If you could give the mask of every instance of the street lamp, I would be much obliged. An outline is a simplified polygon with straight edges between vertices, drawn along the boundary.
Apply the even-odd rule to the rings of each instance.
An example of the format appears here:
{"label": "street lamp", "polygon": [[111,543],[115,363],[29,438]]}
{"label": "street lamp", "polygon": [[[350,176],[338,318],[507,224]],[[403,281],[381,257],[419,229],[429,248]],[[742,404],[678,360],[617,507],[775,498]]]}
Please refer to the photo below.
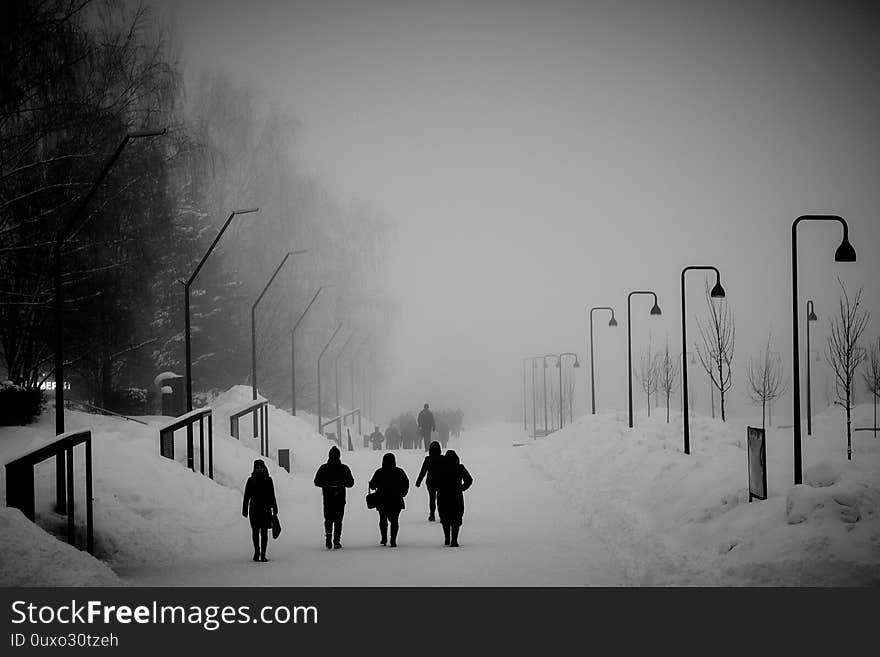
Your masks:
{"label": "street lamp", "polygon": [[658,316],[662,314],[658,301],[656,293],[652,291],[640,291],[631,291],[627,297],[627,312],[628,334],[628,400],[629,422],[629,428],[633,427],[632,381],[632,366],[631,343],[631,297],[634,295],[651,295],[654,299],[654,304],[650,311],[650,316]]}
{"label": "street lamp", "polygon": [[[339,389],[339,376],[338,365],[340,357],[350,343],[352,339],[356,334],[356,331],[353,331],[343,345],[338,351],[334,360],[334,374],[335,396],[336,417],[340,416]],[[337,422],[337,432],[341,439],[341,420]]]}
{"label": "street lamp", "polygon": [[613,308],[606,306],[601,307],[594,307],[590,309],[590,357],[591,391],[591,406],[592,414],[596,414],[595,393],[594,366],[593,335],[593,312],[596,310],[607,310],[611,312],[611,318],[607,325],[616,328],[618,324],[615,318]]}
{"label": "street lamp", "polygon": [[[580,368],[580,366],[577,354],[573,352],[562,352],[557,358],[557,362],[556,366],[559,370],[559,395],[560,399],[559,403],[560,431],[563,427],[564,422],[563,417],[563,408],[562,379],[562,358],[565,356],[574,356],[575,360],[573,367],[576,368]],[[572,406],[573,404],[573,398],[572,400]]]}
{"label": "street lamp", "polygon": [[[83,217],[86,207],[130,140],[165,135],[166,129],[161,130],[130,132],[124,137],[104,166],[90,189],[58,232],[53,244],[54,312],[55,334],[55,365],[54,369],[55,389],[55,413],[56,435],[65,433],[64,403],[63,304],[61,270],[61,250],[64,243],[70,236],[77,224]],[[64,454],[58,454],[56,458],[56,512],[66,513],[66,460]]]}
{"label": "street lamp", "polygon": [[296,387],[295,364],[295,331],[303,320],[317,298],[323,289],[334,286],[331,284],[320,286],[300,316],[295,323],[291,331],[291,371],[292,393],[292,415],[296,416]]}
{"label": "street lamp", "polygon": [[811,353],[810,342],[810,327],[811,323],[817,321],[817,316],[814,311],[814,304],[813,300],[807,300],[806,334],[807,348],[806,355],[807,377],[807,434],[811,436],[811,419],[812,415],[811,406],[811,361],[810,357]]}
{"label": "street lamp", "polygon": [[[350,367],[351,389],[351,406],[353,410],[356,406],[355,395],[355,363],[363,348],[369,343],[370,338],[368,335],[355,351],[352,357]],[[362,435],[362,429],[361,422],[364,411],[363,407],[358,415],[358,433]]]}
{"label": "street lamp", "polygon": [[791,231],[792,235],[792,337],[793,341],[792,348],[793,420],[794,485],[802,484],[801,418],[800,413],[800,383],[799,360],[798,300],[797,281],[797,225],[803,221],[834,221],[840,223],[843,228],[842,240],[835,252],[835,262],[856,262],[856,253],[848,239],[848,224],[842,217],[834,215],[803,215],[794,220]]}
{"label": "street lamp", "polygon": [[[302,254],[307,252],[305,249],[286,253],[274,272],[253,304],[251,310],[252,363],[252,399],[257,400],[257,366],[256,343],[256,308],[281,270],[288,259],[292,255]],[[256,413],[253,420],[256,422]]]}
{"label": "street lamp", "polygon": [[[685,266],[681,272],[681,310],[682,332],[682,349],[683,353],[687,351],[686,324],[685,273],[690,270],[707,270],[714,271],[716,275],[716,283],[710,291],[710,298],[725,298],[725,292],[721,284],[719,270],[713,266]],[[687,363],[687,359],[682,359],[682,388],[684,392],[683,397],[683,432],[684,454],[690,454],[689,426]],[[714,407],[714,396],[713,398],[713,409]]]}
{"label": "street lamp", "polygon": [[206,252],[201,259],[193,273],[184,284],[185,300],[185,346],[187,411],[192,411],[192,378],[191,345],[190,306],[190,287],[206,261],[233,218],[238,215],[257,212],[260,208],[247,208],[249,209],[234,210],[227,219]]}
{"label": "street lamp", "polygon": [[321,395],[321,359],[331,344],[342,327],[342,323],[339,323],[325,346],[320,353],[317,360],[317,392],[318,414],[318,433],[322,435],[322,418]]}
{"label": "street lamp", "polygon": [[548,403],[547,392],[546,373],[547,367],[546,358],[556,358],[558,363],[559,356],[554,354],[547,354],[542,357],[543,367],[543,392],[544,414],[543,418],[544,420],[544,436],[548,435]]}

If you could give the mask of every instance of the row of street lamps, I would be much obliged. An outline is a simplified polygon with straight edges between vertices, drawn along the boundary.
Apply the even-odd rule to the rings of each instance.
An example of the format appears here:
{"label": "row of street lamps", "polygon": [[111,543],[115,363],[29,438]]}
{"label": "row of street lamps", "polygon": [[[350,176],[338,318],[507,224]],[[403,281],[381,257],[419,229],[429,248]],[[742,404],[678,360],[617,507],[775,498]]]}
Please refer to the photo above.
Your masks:
{"label": "row of street lamps", "polygon": [[549,418],[546,376],[547,358],[556,358],[555,366],[559,371],[559,429],[563,428],[564,422],[562,376],[562,361],[565,356],[574,357],[573,368],[580,368],[579,358],[575,352],[561,352],[563,353],[528,357],[522,359],[523,369],[523,414],[524,430],[528,432],[527,413],[527,399],[526,362],[532,362],[532,401],[533,437],[537,436],[537,400],[535,376],[534,370],[537,368],[536,361],[542,360],[543,378],[542,393],[544,408],[544,434],[549,433],[548,416]]}
{"label": "row of street lamps", "polygon": [[[800,397],[797,255],[797,226],[804,221],[828,221],[840,223],[843,229],[842,241],[835,251],[835,262],[855,262],[856,254],[848,238],[848,224],[842,217],[835,215],[802,215],[793,222],[791,247],[792,261],[792,365],[793,391],[793,440],[794,484],[802,484],[802,463]],[[694,265],[683,267],[680,277],[682,354],[687,353],[685,285],[685,274],[692,270],[706,270],[715,272],[716,281],[710,292],[710,298],[719,299],[727,297],[717,267],[709,265]],[[633,428],[631,321],[631,300],[633,295],[652,295],[654,302],[649,314],[658,317],[661,313],[656,292],[645,290],[631,291],[627,296],[628,412],[629,427]],[[607,310],[612,314],[608,326],[618,326],[611,306],[597,306],[590,308],[589,316],[591,399],[591,413],[596,414],[594,359],[593,317],[594,311]],[[813,301],[808,299],[806,318],[807,349],[806,353],[807,373],[807,433],[811,436],[810,323],[817,321]],[[688,370],[687,359],[682,357],[683,449],[685,454],[690,454],[690,438],[688,396]],[[524,428],[527,428],[526,420],[525,363],[528,359],[533,361],[540,357],[531,357],[523,360],[524,410]],[[533,372],[533,398],[534,394],[534,376]]]}

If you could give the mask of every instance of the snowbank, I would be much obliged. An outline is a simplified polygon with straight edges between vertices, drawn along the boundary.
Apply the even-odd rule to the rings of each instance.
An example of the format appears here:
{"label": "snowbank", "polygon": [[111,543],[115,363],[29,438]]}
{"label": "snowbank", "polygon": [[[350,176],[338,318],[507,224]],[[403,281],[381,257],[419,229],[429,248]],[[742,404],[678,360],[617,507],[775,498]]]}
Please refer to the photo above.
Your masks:
{"label": "snowbank", "polygon": [[97,559],[55,538],[27,519],[18,509],[0,507],[0,583],[5,586],[122,586],[122,582],[110,568]]}
{"label": "snowbank", "polygon": [[[676,414],[669,425],[659,412],[653,418],[637,417],[634,430],[628,428],[626,414],[609,413],[586,417],[538,442],[525,453],[566,495],[587,523],[616,555],[632,580],[648,585],[879,585],[880,573],[880,442],[867,432],[854,433],[854,460],[847,461],[843,421],[837,408],[815,417],[813,437],[803,436],[804,485],[793,486],[791,429],[767,430],[768,500],[749,503],[745,427],[741,421],[722,422],[698,416],[691,420],[692,455],[683,454],[681,414]],[[868,425],[869,406],[857,408],[855,426]]]}

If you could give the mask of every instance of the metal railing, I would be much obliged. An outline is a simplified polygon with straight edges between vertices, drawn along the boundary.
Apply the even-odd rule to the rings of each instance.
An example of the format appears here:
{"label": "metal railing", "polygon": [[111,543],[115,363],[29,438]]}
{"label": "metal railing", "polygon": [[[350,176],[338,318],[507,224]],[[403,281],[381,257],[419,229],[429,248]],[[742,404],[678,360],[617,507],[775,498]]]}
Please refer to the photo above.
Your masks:
{"label": "metal railing", "polygon": [[343,419],[356,415],[360,420],[361,414],[361,408],[357,408],[329,419],[321,421],[319,434],[323,435],[325,427],[331,424],[337,424],[336,436],[339,437],[338,440],[341,444],[341,431]]}
{"label": "metal railing", "polygon": [[230,415],[230,433],[234,438],[239,439],[240,425],[240,418],[251,413],[254,413],[254,438],[259,437],[260,441],[260,454],[265,457],[269,457],[269,433],[268,410],[268,400],[255,401],[235,413]]}
{"label": "metal railing", "polygon": [[199,429],[199,441],[200,473],[205,475],[205,420],[207,417],[208,467],[208,477],[213,479],[213,450],[212,427],[212,412],[210,408],[203,408],[194,410],[179,417],[174,421],[159,429],[160,455],[175,460],[174,432],[180,429],[186,428],[187,467],[195,472],[194,453],[193,427],[198,421]]}
{"label": "metal railing", "polygon": [[75,546],[73,462],[73,448],[80,444],[85,444],[86,530],[86,548],[89,553],[94,553],[93,516],[91,430],[81,430],[60,434],[52,443],[36,449],[6,464],[6,494],[7,506],[20,509],[27,518],[35,522],[36,517],[35,508],[34,467],[40,463],[49,459],[65,456],[64,461],[66,465],[66,491],[62,489],[56,491],[58,507],[64,509],[67,516],[67,526],[68,542]]}

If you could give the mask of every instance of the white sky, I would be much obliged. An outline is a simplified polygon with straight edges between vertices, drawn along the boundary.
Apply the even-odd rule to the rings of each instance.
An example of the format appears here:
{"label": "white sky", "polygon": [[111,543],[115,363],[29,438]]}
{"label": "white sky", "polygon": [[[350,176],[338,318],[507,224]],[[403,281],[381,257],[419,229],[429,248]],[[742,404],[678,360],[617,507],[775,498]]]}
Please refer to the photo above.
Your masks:
{"label": "white sky", "polygon": [[[635,289],[656,289],[665,315],[649,321],[647,299],[636,299],[634,346],[643,349],[650,328],[654,342],[680,343],[679,273],[685,264],[716,264],[738,320],[735,407],[745,412],[743,377],[749,355],[757,352],[770,329],[790,371],[790,225],[799,214],[831,212],[846,217],[860,262],[843,266],[832,263],[840,232],[834,226],[810,225],[801,230],[801,288],[822,315],[813,342],[823,346],[838,273],[850,287],[865,286],[874,341],[880,331],[880,264],[880,193],[876,180],[880,150],[880,81],[876,16],[857,3],[460,1],[185,2],[157,2],[175,32],[191,75],[208,66],[281,97],[302,122],[300,162],[340,196],[365,202],[400,223],[399,242],[388,246],[389,283],[404,312],[394,332],[390,383],[376,399],[388,415],[429,404],[462,407],[470,418],[521,414],[521,357],[576,350],[588,365],[587,309],[594,305],[614,305],[621,326],[614,330],[597,321],[599,406],[626,409],[626,292]],[[702,309],[700,274],[689,282],[689,317]],[[697,410],[706,411],[707,389],[693,368]],[[582,408],[589,396],[583,367],[578,384]]]}

